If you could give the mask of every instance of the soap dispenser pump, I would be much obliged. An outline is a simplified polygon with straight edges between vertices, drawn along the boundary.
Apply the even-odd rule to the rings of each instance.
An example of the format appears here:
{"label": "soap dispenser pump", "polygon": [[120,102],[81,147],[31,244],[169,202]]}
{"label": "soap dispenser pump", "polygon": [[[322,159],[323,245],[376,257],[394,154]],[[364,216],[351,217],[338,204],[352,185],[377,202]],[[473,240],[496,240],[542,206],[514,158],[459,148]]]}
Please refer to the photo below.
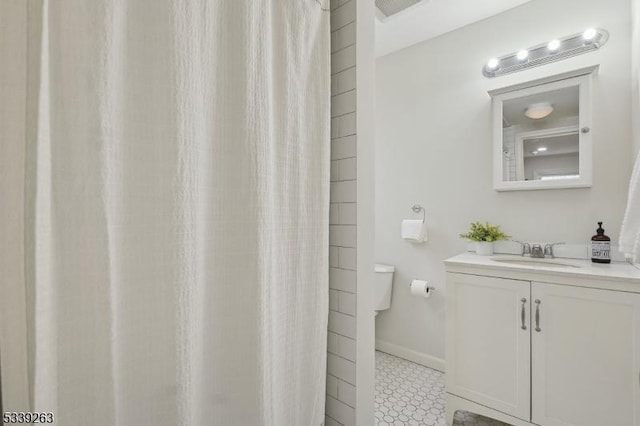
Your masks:
{"label": "soap dispenser pump", "polygon": [[592,262],[597,263],[611,263],[610,254],[610,238],[604,234],[604,230],[602,227],[603,222],[598,222],[599,228],[595,231],[598,233],[591,238],[591,258]]}

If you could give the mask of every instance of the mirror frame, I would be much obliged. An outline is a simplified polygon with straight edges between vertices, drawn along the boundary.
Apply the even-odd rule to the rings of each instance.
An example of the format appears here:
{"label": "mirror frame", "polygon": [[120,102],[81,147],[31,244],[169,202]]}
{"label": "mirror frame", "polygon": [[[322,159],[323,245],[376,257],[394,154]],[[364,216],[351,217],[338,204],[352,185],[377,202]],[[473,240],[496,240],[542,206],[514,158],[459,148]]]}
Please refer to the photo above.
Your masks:
{"label": "mirror frame", "polygon": [[[493,185],[495,191],[510,191],[575,188],[592,187],[593,152],[592,145],[591,114],[592,92],[592,79],[599,66],[594,66],[529,82],[490,91],[489,94],[492,99],[493,158]],[[503,181],[503,105],[504,101],[574,86],[579,87],[579,117],[578,121],[579,141],[579,178],[563,180]]]}

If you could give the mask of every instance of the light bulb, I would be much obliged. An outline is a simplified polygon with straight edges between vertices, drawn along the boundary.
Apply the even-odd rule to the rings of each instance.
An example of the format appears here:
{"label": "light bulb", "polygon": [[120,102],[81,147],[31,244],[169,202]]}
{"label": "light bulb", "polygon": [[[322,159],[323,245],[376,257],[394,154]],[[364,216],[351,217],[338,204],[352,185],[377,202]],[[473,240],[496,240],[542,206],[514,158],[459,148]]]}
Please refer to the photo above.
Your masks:
{"label": "light bulb", "polygon": [[537,149],[538,152],[542,152],[547,151],[547,147],[543,146],[539,147]]}
{"label": "light bulb", "polygon": [[595,29],[591,28],[588,29],[583,32],[583,37],[586,41],[590,41],[594,39],[597,34],[597,32]]}
{"label": "light bulb", "polygon": [[517,56],[516,56],[518,60],[524,60],[529,56],[529,52],[528,51],[523,49],[523,50],[518,51]]}
{"label": "light bulb", "polygon": [[498,68],[499,62],[500,61],[496,58],[493,58],[489,60],[487,64],[487,68],[493,70],[497,68]]}
{"label": "light bulb", "polygon": [[558,40],[557,39],[550,41],[548,44],[548,50],[553,51],[557,51],[559,48],[561,44],[562,43]]}

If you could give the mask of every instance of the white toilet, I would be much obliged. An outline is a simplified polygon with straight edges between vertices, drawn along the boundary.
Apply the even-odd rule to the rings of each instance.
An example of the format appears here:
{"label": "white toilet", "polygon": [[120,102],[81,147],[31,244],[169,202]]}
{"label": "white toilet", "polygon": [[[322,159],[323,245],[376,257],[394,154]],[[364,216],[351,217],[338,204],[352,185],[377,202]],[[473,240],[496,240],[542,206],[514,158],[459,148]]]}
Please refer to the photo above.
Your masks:
{"label": "white toilet", "polygon": [[392,288],[393,276],[395,269],[394,265],[379,264],[375,264],[374,293],[374,305],[375,315],[377,315],[379,311],[388,309],[390,308]]}

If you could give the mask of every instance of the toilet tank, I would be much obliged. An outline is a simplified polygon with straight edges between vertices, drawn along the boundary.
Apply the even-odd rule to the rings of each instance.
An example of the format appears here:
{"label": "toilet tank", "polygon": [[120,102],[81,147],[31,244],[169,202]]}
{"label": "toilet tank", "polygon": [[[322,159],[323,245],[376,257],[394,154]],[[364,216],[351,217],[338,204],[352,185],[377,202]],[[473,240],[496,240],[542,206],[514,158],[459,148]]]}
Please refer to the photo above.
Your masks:
{"label": "toilet tank", "polygon": [[374,310],[377,311],[389,309],[390,307],[393,278],[395,268],[393,265],[379,264],[375,264],[374,285]]}

